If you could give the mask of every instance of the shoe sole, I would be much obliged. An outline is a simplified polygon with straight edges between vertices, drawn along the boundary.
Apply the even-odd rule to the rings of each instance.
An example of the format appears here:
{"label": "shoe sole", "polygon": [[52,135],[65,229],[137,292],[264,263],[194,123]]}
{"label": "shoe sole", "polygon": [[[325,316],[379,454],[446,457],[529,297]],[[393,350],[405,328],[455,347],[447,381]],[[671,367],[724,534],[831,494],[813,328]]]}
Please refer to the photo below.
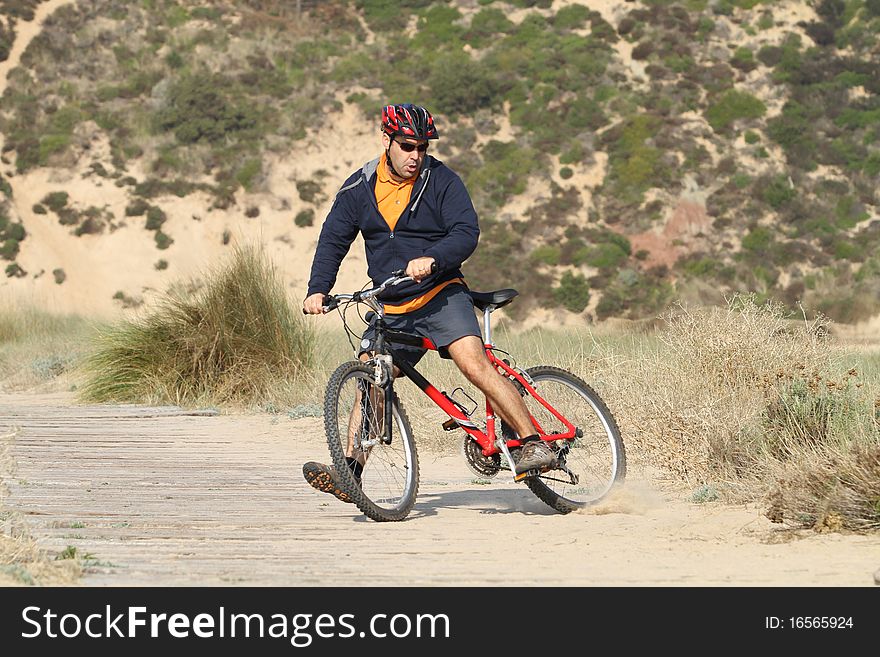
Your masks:
{"label": "shoe sole", "polygon": [[522,461],[515,464],[515,472],[519,473],[528,471],[529,470],[541,470],[552,469],[556,464],[556,458],[551,458],[550,460],[542,462],[534,462],[523,465]]}
{"label": "shoe sole", "polygon": [[338,499],[346,503],[354,503],[349,495],[338,487],[329,473],[323,470],[304,470],[304,475],[307,482],[314,488],[319,491],[332,494]]}

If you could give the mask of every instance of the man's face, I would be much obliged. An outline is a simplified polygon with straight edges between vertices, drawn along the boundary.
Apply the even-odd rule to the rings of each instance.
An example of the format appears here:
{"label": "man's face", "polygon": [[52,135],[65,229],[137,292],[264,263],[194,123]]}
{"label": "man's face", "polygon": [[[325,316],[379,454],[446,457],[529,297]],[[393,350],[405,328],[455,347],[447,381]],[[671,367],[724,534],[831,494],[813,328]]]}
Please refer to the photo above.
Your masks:
{"label": "man's face", "polygon": [[[391,160],[392,165],[395,171],[404,178],[411,178],[418,174],[426,155],[428,143],[426,140],[419,140],[412,138],[406,138],[400,135],[391,137],[383,132],[383,142]],[[406,149],[411,149],[408,153]]]}

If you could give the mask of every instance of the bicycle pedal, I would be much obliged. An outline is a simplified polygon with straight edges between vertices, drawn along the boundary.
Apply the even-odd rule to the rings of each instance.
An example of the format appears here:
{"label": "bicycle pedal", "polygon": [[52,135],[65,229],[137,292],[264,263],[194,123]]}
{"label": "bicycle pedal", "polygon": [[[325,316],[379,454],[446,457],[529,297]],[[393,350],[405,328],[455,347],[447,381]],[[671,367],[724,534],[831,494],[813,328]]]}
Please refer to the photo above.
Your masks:
{"label": "bicycle pedal", "polygon": [[442,428],[446,431],[451,431],[458,428],[460,426],[457,420],[453,419],[450,419],[442,423]]}
{"label": "bicycle pedal", "polygon": [[519,482],[529,478],[539,477],[541,471],[537,469],[531,469],[533,470],[528,470],[522,473],[517,474],[513,477],[515,482]]}

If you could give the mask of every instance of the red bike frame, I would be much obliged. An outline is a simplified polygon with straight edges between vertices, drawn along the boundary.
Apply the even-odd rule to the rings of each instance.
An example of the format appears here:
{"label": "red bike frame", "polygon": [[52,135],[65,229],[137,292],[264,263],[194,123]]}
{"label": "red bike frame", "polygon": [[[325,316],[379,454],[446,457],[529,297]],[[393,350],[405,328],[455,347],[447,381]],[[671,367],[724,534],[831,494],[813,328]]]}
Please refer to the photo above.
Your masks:
{"label": "red bike frame", "polygon": [[[458,423],[481,446],[483,455],[490,456],[501,451],[496,445],[495,423],[496,417],[490,402],[486,397],[486,432],[481,431],[450,397],[436,388],[400,355],[389,349],[395,365],[439,407]],[[503,371],[504,375],[514,378],[527,392],[565,426],[567,432],[547,434],[534,417],[530,415],[531,420],[541,440],[549,441],[572,439],[576,436],[576,427],[539,395],[531,385],[521,374],[495,355],[493,344],[483,343],[487,357],[496,369]],[[384,332],[387,342],[416,346],[433,351],[438,351],[437,347],[428,339],[401,332],[385,329]],[[518,440],[514,439],[507,442],[507,448],[519,447],[522,443]]]}

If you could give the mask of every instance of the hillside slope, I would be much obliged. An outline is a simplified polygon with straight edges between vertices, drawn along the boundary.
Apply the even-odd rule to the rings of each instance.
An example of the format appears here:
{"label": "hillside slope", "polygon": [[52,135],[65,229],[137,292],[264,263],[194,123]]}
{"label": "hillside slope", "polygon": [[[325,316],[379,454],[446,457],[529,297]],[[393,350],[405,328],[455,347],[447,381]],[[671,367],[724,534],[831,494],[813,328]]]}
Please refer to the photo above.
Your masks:
{"label": "hillside slope", "polygon": [[[524,294],[512,318],[552,316],[557,322],[650,317],[678,299],[716,304],[731,292],[748,290],[849,323],[880,313],[880,274],[877,184],[880,173],[880,67],[877,40],[880,6],[875,0],[765,1],[758,0],[594,1],[531,0],[386,3],[376,0],[304,2],[299,16],[294,3],[143,0],[124,9],[109,0],[80,0],[37,4],[37,13],[56,8],[18,61],[7,60],[0,127],[3,137],[0,226],[6,269],[0,294],[85,313],[112,314],[144,306],[170,285],[191,286],[238,241],[260,241],[277,264],[296,299],[303,295],[315,241],[336,189],[349,172],[378,153],[377,112],[385,100],[423,102],[435,111],[443,134],[435,154],[461,173],[472,191],[484,229],[480,247],[464,268],[473,287],[514,286]],[[362,248],[356,243],[337,288],[359,288],[366,280]]]}

